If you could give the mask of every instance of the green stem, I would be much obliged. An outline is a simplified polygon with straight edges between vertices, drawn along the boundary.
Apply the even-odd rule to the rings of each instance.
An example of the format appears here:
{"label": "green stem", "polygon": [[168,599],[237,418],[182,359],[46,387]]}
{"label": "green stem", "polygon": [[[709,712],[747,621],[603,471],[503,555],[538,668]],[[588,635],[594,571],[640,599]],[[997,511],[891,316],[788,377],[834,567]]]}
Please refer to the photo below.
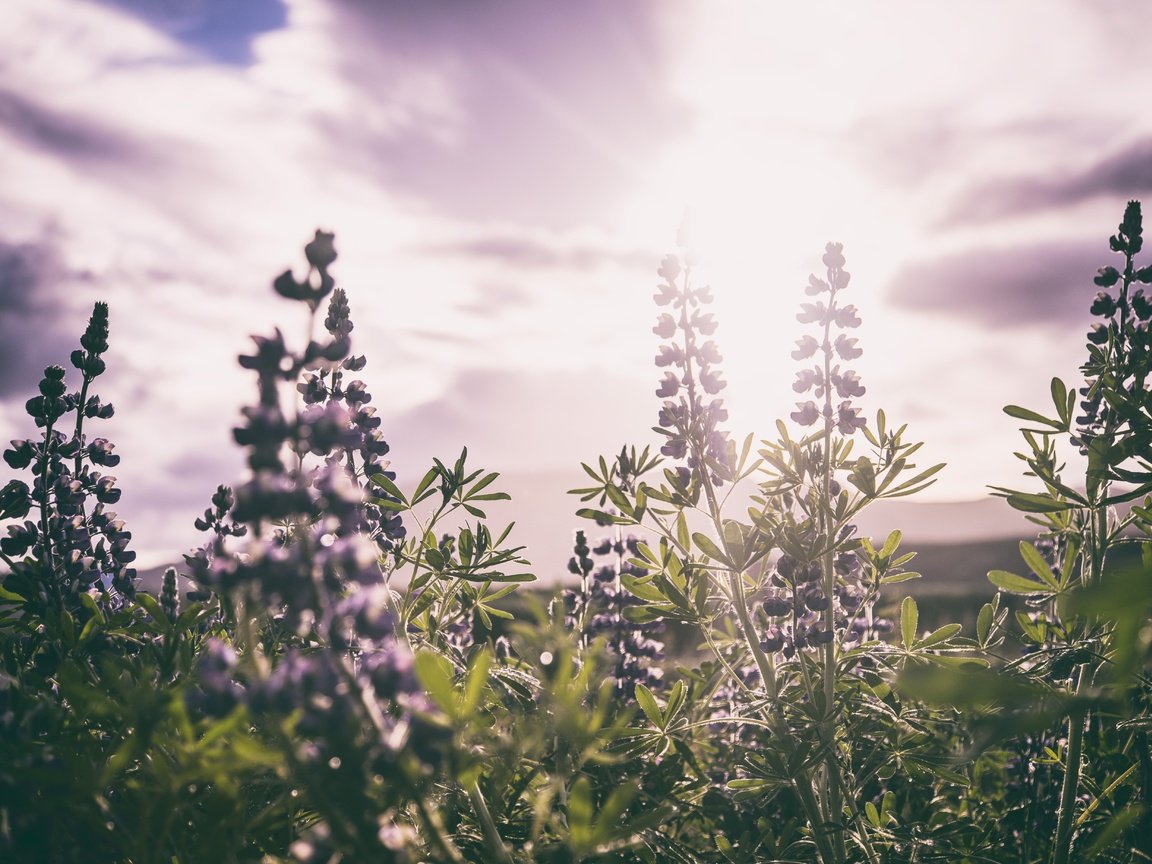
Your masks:
{"label": "green stem", "polygon": [[502,838],[487,806],[477,781],[473,780],[467,786],[468,795],[478,815],[487,845],[497,861],[507,864],[514,864],[514,860]]}
{"label": "green stem", "polygon": [[[1079,713],[1073,713],[1068,720],[1068,740],[1065,759],[1065,772],[1062,784],[1054,845],[1051,861],[1055,864],[1066,864],[1070,861],[1074,845],[1074,813],[1079,784],[1086,716]],[[1089,532],[1087,572],[1082,573],[1082,584],[1096,583],[1101,578],[1106,550],[1107,524],[1107,507],[1099,503],[1092,511]],[[1076,668],[1074,694],[1081,695],[1088,685],[1092,677],[1090,667],[1081,666]],[[1106,500],[1108,487],[1105,482],[1100,491],[1100,501]]]}
{"label": "green stem", "polygon": [[48,466],[49,460],[48,451],[52,440],[53,422],[48,422],[45,429],[43,451],[41,456],[40,487],[40,499],[39,504],[40,514],[41,544],[43,552],[43,565],[42,578],[46,580],[45,591],[57,601],[58,606],[61,602],[58,581],[54,578],[55,572],[50,537],[48,529],[49,516]]}
{"label": "green stem", "polygon": [[[1062,785],[1052,864],[1069,864],[1073,845],[1074,811],[1079,782],[1079,775],[1084,732],[1085,716],[1075,713],[1068,721],[1068,741],[1065,757],[1065,772]],[[1076,691],[1078,694],[1088,677],[1082,667],[1077,669],[1077,682]]]}

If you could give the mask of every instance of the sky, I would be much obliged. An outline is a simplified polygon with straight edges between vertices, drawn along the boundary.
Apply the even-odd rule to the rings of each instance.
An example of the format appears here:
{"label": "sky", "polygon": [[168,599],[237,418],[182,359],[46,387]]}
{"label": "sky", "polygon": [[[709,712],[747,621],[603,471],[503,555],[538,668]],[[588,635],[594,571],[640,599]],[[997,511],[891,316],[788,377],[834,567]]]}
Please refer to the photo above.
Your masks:
{"label": "sky", "polygon": [[236,481],[244,467],[230,432],[255,385],[235,364],[254,333],[303,334],[301,311],[272,293],[271,278],[302,263],[301,248],[317,227],[337,233],[337,279],[350,295],[355,338],[402,486],[412,486],[434,456],[453,459],[461,449],[528,495],[492,513],[496,521],[530,521],[534,510],[552,511],[560,549],[570,542],[580,462],[651,440],[657,412],[655,269],[687,224],[700,277],[712,284],[733,434],[766,437],[794,407],[792,343],[803,331],[794,316],[827,240],[842,241],[861,318],[863,408],[907,425],[926,463],[949,463],[924,501],[969,501],[1022,481],[1017,424],[1000,411],[1009,402],[1044,410],[1051,375],[1077,380],[1097,268],[1113,262],[1106,246],[1127,202],[1152,190],[1152,124],[1143,108],[1152,80],[1137,39],[1152,19],[1143,2],[769,2],[440,0],[3,0],[0,24],[0,441],[32,433],[23,409],[45,364],[67,361],[96,299],[111,303],[110,365],[97,390],[118,412],[97,431],[117,443],[124,515],[143,564],[172,560],[199,540],[191,524],[218,483]]}

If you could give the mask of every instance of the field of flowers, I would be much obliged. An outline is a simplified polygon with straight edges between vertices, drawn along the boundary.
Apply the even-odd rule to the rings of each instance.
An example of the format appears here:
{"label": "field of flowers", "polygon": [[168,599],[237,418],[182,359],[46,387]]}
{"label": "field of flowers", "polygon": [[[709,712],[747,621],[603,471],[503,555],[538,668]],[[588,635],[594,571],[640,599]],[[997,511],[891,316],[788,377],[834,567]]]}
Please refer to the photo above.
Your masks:
{"label": "field of flowers", "polygon": [[1021,424],[1026,488],[996,490],[1035,524],[1015,572],[994,569],[972,632],[955,623],[925,629],[903,583],[921,576],[896,527],[883,538],[860,537],[854,522],[870,503],[922,491],[942,466],[916,464],[920,444],[883,412],[865,418],[854,404],[865,388],[849,364],[863,352],[842,246],[826,245],[823,273],[809,277],[797,318],[811,329],[795,346],[797,407],[768,440],[730,436],[710,289],[695,281],[691,258],[670,255],[659,265],[655,417],[664,445],[590,459],[572,502],[587,527],[576,535],[568,584],[545,604],[515,592],[534,578],[508,531],[492,526],[485,511],[504,498],[497,473],[471,467],[465,449],[408,485],[388,470],[385,422],[361,379],[349,298],[334,280],[335,238],[321,231],[304,247],[307,271],[277,276],[273,289],[300,309],[302,339],[262,335],[238,362],[257,384],[233,436],[251,469],[236,489],[222,485],[194,524],[206,537],[181,569],[198,587],[182,596],[171,568],[157,597],[137,589],[131,533],[117,516],[116,449],[97,429],[114,410],[95,393],[111,331],[109,307],[98,302],[68,366],[49,366],[26,408],[39,433],[3,451],[11,473],[0,493],[0,860],[16,862],[695,862],[1051,862],[1152,861],[1152,395],[1147,378],[1152,370],[1152,266],[1140,267],[1141,211],[1132,201],[1109,245],[1114,257],[1084,296],[1098,322],[1088,332],[1082,382],[1036,382],[1049,408],[1005,407]]}

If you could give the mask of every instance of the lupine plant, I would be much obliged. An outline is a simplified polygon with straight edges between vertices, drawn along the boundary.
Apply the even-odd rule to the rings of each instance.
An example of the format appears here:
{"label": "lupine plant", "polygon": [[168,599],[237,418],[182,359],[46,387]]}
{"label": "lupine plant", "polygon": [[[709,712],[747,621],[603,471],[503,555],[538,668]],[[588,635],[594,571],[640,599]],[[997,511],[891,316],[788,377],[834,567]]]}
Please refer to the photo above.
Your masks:
{"label": "lupine plant", "polygon": [[0,520],[12,520],[0,542],[0,559],[13,571],[8,581],[28,601],[59,614],[74,614],[89,590],[110,587],[115,595],[130,597],[134,590],[134,553],[127,548],[132,537],[109,507],[118,501],[121,494],[115,478],[96,469],[115,467],[121,459],[108,439],[86,435],[85,421],[111,418],[115,409],[90,391],[92,382],[106,370],[103,354],[108,350],[109,314],[107,303],[96,303],[79,348],[71,353],[71,364],[81,375],[79,390],[69,391],[63,366],[47,366],[37,394],[26,403],[26,412],[42,432],[39,438],[13,441],[3,460],[14,470],[32,469],[32,486],[18,479],[10,480],[0,491]]}
{"label": "lupine plant", "polygon": [[[688,749],[705,747],[697,730],[728,724],[741,730],[720,751],[729,764],[717,774],[734,805],[752,800],[794,816],[787,831],[716,839],[732,861],[793,854],[829,863],[915,854],[915,840],[890,827],[888,817],[897,782],[888,782],[894,764],[922,776],[960,777],[945,767],[948,753],[926,734],[936,717],[898,699],[891,686],[895,671],[910,663],[954,663],[959,624],[920,635],[915,602],[907,598],[902,606],[900,644],[892,647],[877,638],[893,625],[875,613],[882,587],[919,575],[902,569],[912,556],[898,554],[899,531],[877,542],[855,536],[854,517],[872,501],[912,494],[930,484],[940,465],[917,471],[911,458],[921,445],[904,442],[904,427],[892,429],[881,412],[870,426],[851,401],[865,393],[857,374],[841,365],[861,354],[849,331],[860,323],[856,309],[840,299],[849,282],[840,245],[828,244],[823,259],[826,277],[811,276],[798,321],[816,326],[816,334],[803,336],[792,356],[802,363],[794,390],[809,396],[790,417],[806,434],[794,434],[780,422],[776,441],[765,441],[753,460],[751,435],[738,449],[722,426],[728,416],[717,394],[724,388],[713,318],[706,310],[712,292],[693,281],[691,265],[672,255],[663,260],[656,302],[666,308],[653,331],[663,339],[656,365],[668,367],[656,395],[664,399],[656,429],[666,440],[660,451],[673,465],[626,452],[611,465],[584,468],[597,485],[573,491],[614,511],[584,510],[586,516],[652,532],[632,561],[642,572],[621,577],[622,585],[643,602],[625,612],[633,621],[674,620],[693,626],[708,649],[705,663],[684,673],[678,685],[689,689],[686,705],[671,696],[665,712],[648,689],[637,688],[641,707],[660,735]],[[743,519],[732,514],[731,495],[753,479],[758,490],[744,506]],[[673,706],[685,711],[684,722],[668,723]]]}
{"label": "lupine plant", "polygon": [[[1050,384],[1054,416],[1011,405],[1004,412],[1025,422],[1023,460],[1035,488],[1023,491],[997,487],[994,491],[1041,528],[1038,540],[1019,544],[1027,575],[997,569],[988,576],[1002,594],[1025,598],[1027,606],[1011,616],[999,597],[980,612],[978,639],[1002,661],[998,673],[916,682],[918,692],[947,699],[968,710],[976,747],[1000,745],[1019,774],[1005,793],[998,855],[1062,864],[1082,860],[1134,860],[1104,855],[1107,847],[1122,838],[1139,861],[1152,856],[1152,757],[1149,753],[1149,616],[1152,520],[1152,413],[1147,384],[1152,365],[1151,304],[1140,285],[1152,283],[1152,267],[1137,267],[1135,260],[1143,245],[1140,203],[1131,201],[1108,246],[1122,261],[1098,270],[1090,312],[1100,320],[1089,328],[1083,385],[1073,391],[1057,377]],[[1077,455],[1082,480],[1069,479],[1066,455]]]}
{"label": "lupine plant", "polygon": [[[1039,525],[1040,537],[1019,547],[1030,575],[992,571],[997,594],[981,610],[970,638],[954,623],[925,633],[914,599],[891,594],[915,573],[898,531],[866,538],[855,527],[864,507],[925,489],[941,466],[916,467],[919,446],[881,412],[863,414],[864,385],[851,365],[861,354],[842,247],[828,243],[797,317],[809,329],[792,351],[798,404],[767,441],[730,435],[711,290],[697,282],[691,259],[668,255],[658,270],[658,451],[630,446],[584,467],[592,484],[575,491],[602,538],[577,531],[566,584],[544,603],[512,538],[513,526],[491,528],[486,509],[506,499],[495,473],[469,467],[466,449],[409,484],[389,469],[382,412],[358,377],[368,360],[352,352],[351,300],[334,279],[335,238],[320,230],[304,249],[307,271],[277,276],[272,288],[304,314],[298,343],[276,330],[239,359],[257,387],[232,436],[248,457],[245,476],[218,488],[195,525],[206,541],[164,574],[157,597],[136,589],[127,529],[107,508],[118,499],[112,445],[86,428],[113,410],[90,391],[109,345],[108,307],[98,303],[72,361],[80,383],[70,390],[63,367],[49,367],[26,411],[39,433],[3,453],[14,477],[0,491],[0,842],[2,860],[166,862],[647,862],[869,862],[1134,862],[1152,859],[1152,704],[1152,403],[1148,395],[1152,267],[1136,267],[1143,239],[1139,205],[1130,204],[1111,246],[1124,264],[1099,271],[1082,388],[1051,382],[1056,417],[1009,405],[1026,426],[1023,459],[1036,490],[995,490]],[[1068,480],[1061,444],[1083,469],[1083,483]],[[181,597],[178,570],[197,584]]]}

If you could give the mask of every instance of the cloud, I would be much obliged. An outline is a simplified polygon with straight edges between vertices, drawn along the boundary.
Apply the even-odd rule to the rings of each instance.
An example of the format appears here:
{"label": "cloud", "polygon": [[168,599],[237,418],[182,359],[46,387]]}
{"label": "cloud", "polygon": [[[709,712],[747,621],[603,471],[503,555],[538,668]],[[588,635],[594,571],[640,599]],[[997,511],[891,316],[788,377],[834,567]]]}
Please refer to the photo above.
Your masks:
{"label": "cloud", "polygon": [[495,263],[522,271],[529,269],[552,269],[574,271],[588,271],[609,265],[649,268],[658,255],[650,251],[614,248],[593,242],[532,235],[523,231],[485,233],[474,237],[426,244],[414,250],[417,254],[437,256],[444,255]]}
{"label": "cloud", "polygon": [[80,331],[73,333],[69,317],[53,288],[62,270],[56,250],[47,242],[10,244],[0,240],[0,371],[0,400],[15,398],[21,401],[32,395],[45,365],[65,364],[72,349],[78,347]]}
{"label": "cloud", "polygon": [[245,65],[253,59],[252,42],[260,34],[283,27],[287,20],[287,11],[283,0],[248,0],[238,3],[233,0],[103,0],[107,5],[127,11],[191,49],[221,63]]}
{"label": "cloud", "polygon": [[1071,169],[1067,174],[1057,173],[1052,176],[1030,176],[998,179],[978,184],[962,194],[950,207],[944,222],[951,224],[982,221],[1029,214],[1078,204],[1093,199],[1108,196],[1131,198],[1152,191],[1152,138],[1144,137],[1102,159],[1094,162],[1085,167]]}
{"label": "cloud", "polygon": [[456,309],[470,315],[482,318],[496,318],[506,311],[516,309],[522,309],[532,304],[532,295],[520,286],[506,282],[486,282],[477,286],[475,298],[463,303],[457,304]]}
{"label": "cloud", "polygon": [[1102,243],[1074,240],[1065,242],[1038,243],[1005,248],[974,248],[908,264],[899,269],[888,284],[887,297],[893,303],[908,310],[957,316],[990,329],[1007,330],[1038,325],[1068,325],[1088,322],[1088,308],[1097,289],[1090,281],[1098,268],[1108,262],[1110,254]]}
{"label": "cloud", "polygon": [[643,444],[656,437],[647,431],[655,422],[659,404],[648,385],[599,369],[546,373],[529,370],[482,368],[462,371],[439,398],[425,403],[390,420],[385,417],[384,432],[393,449],[391,457],[404,478],[418,477],[434,458],[455,458],[466,445],[478,464],[500,469],[553,469],[571,459],[571,467],[578,468],[578,462],[617,452],[624,443]]}
{"label": "cloud", "polygon": [[443,86],[453,116],[438,140],[412,138],[383,141],[364,135],[361,111],[325,120],[341,145],[341,159],[351,159],[398,191],[415,195],[455,217],[558,225],[596,217],[638,182],[649,160],[688,118],[668,89],[666,78],[671,59],[661,26],[660,3],[589,0],[579,3],[538,3],[521,0],[475,3],[430,0],[420,3],[385,3],[347,0],[331,4],[330,30],[342,50],[338,60],[343,80],[360,85],[363,112],[372,113],[380,81],[390,81],[398,69],[423,69]]}
{"label": "cloud", "polygon": [[78,161],[127,159],[135,155],[133,148],[123,136],[78,117],[66,115],[49,109],[13,92],[0,89],[0,125],[27,146]]}

